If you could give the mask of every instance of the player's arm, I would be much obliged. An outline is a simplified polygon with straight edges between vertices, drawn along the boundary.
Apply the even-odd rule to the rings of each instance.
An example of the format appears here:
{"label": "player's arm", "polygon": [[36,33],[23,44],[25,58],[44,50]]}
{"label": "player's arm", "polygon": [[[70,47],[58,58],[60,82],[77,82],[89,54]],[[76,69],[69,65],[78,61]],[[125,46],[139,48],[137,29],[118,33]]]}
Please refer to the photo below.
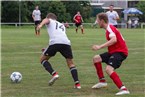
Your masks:
{"label": "player's arm", "polygon": [[116,11],[116,16],[115,20],[119,20],[120,18],[117,12]]}
{"label": "player's arm", "polygon": [[41,10],[40,12],[40,19],[41,17]]}
{"label": "player's arm", "polygon": [[93,25],[96,25],[98,22],[96,19]]}
{"label": "player's arm", "polygon": [[116,20],[119,20],[120,19],[118,15],[116,18]]}
{"label": "player's arm", "polygon": [[34,21],[34,15],[32,13],[32,17]]}
{"label": "player's arm", "polygon": [[78,22],[76,19],[76,14],[73,18],[74,21],[77,22]]}
{"label": "player's arm", "polygon": [[84,22],[82,16],[81,17],[81,21]]}
{"label": "player's arm", "polygon": [[99,45],[94,45],[92,46],[92,50],[98,50],[112,45],[116,43],[117,41],[116,36],[112,36],[111,35],[110,40],[103,44]]}
{"label": "player's arm", "polygon": [[34,12],[33,10],[32,17],[34,21],[34,16],[35,18],[34,13]]}
{"label": "player's arm", "polygon": [[37,30],[40,30],[41,29],[43,25],[48,24],[49,24],[50,20],[48,18],[44,18],[46,19],[43,19],[41,23],[37,26]]}

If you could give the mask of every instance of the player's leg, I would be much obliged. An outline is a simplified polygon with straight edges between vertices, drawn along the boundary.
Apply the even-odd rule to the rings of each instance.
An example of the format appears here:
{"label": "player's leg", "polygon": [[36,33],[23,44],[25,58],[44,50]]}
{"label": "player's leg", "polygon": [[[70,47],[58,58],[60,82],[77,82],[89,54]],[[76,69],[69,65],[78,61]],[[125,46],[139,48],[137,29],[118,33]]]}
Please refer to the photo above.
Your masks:
{"label": "player's leg", "polygon": [[108,58],[109,54],[107,53],[102,53],[104,54],[94,56],[93,61],[96,71],[97,75],[99,79],[99,83],[98,83],[91,87],[94,88],[102,88],[107,86],[107,84],[104,76],[101,62],[104,62],[108,60]]}
{"label": "player's leg", "polygon": [[37,35],[37,21],[35,21],[35,35]]}
{"label": "player's leg", "polygon": [[[40,30],[37,30],[37,34],[39,37],[40,33]],[[37,24],[37,28],[39,25],[40,24]]]}
{"label": "player's leg", "polygon": [[[37,34],[40,35],[40,30],[41,29],[37,30]],[[39,20],[37,26],[39,26],[40,22]]]}
{"label": "player's leg", "polygon": [[124,86],[120,78],[116,72],[114,70],[117,68],[119,68],[123,60],[127,58],[121,55],[119,54],[121,53],[116,53],[111,56],[110,57],[109,62],[108,60],[108,65],[106,67],[106,72],[110,77],[116,85],[120,90],[121,91],[115,94],[117,95],[130,94],[126,87]]}
{"label": "player's leg", "polygon": [[80,25],[82,34],[84,34],[84,29],[82,24]]}
{"label": "player's leg", "polygon": [[78,31],[78,25],[79,24],[75,23],[76,29],[75,28],[77,34]]}
{"label": "player's leg", "polygon": [[53,46],[50,46],[44,50],[44,51],[40,59],[40,61],[44,68],[52,75],[52,79],[49,81],[49,85],[53,85],[53,84],[59,77],[58,73],[53,69],[51,64],[48,60],[52,57],[50,56],[54,56],[55,55],[57,51],[55,45],[51,45]]}
{"label": "player's leg", "polygon": [[73,88],[81,89],[80,82],[79,82],[77,69],[72,60],[73,59],[66,59],[67,64],[69,68],[73,79],[75,83],[75,87]]}
{"label": "player's leg", "polygon": [[80,83],[78,78],[78,74],[76,66],[74,64],[72,58],[73,60],[73,54],[72,53],[71,46],[69,45],[60,45],[62,46],[60,50],[60,52],[66,59],[67,64],[69,68],[73,79],[75,83],[75,88],[80,89],[81,88]]}
{"label": "player's leg", "polygon": [[48,60],[49,60],[50,57],[48,56],[42,55],[40,59],[40,61],[44,68],[52,75],[53,75],[54,71],[51,65]]}

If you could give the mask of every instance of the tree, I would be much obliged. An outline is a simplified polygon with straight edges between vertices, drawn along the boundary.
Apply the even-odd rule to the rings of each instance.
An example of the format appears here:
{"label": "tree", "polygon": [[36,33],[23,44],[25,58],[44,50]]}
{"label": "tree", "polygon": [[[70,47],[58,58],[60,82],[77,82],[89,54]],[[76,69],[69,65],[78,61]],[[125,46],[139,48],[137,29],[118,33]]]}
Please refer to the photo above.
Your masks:
{"label": "tree", "polygon": [[21,11],[20,14],[21,12],[21,22],[29,22],[29,17],[28,19],[30,12],[30,10],[28,8],[27,2],[21,1],[22,2],[14,1],[2,1],[2,22],[19,22],[19,6]]}
{"label": "tree", "polygon": [[66,8],[66,12],[70,13],[71,19],[72,21],[74,16],[77,12],[77,11],[81,11],[80,12],[82,15],[84,20],[89,19],[91,14],[91,10],[92,10],[89,2],[87,1],[63,1],[64,4]]}
{"label": "tree", "polygon": [[45,1],[41,2],[41,6],[42,16],[45,17],[46,17],[47,13],[51,12],[57,15],[59,21],[61,22],[70,21],[70,14],[66,12],[66,10],[65,6],[62,2],[58,1],[53,2],[55,1],[51,2],[53,1],[47,2],[43,2]]}
{"label": "tree", "polygon": [[90,22],[89,18],[90,19],[92,11],[92,9],[90,3],[87,1],[81,1],[80,3],[82,7],[82,15],[85,21],[89,20]]}
{"label": "tree", "polygon": [[139,1],[139,3],[137,5],[138,9],[142,11],[143,13],[143,14],[139,16],[141,22],[145,22],[145,2],[143,1]]}
{"label": "tree", "polygon": [[19,3],[18,5],[19,2],[14,1],[16,2],[12,1],[2,1],[2,12],[1,10],[2,14],[2,22],[18,22],[19,20],[18,16],[19,18]]}
{"label": "tree", "polygon": [[47,13],[51,12],[56,14],[58,16],[58,20],[61,22],[71,22],[73,18],[77,11],[80,11],[82,15],[84,20],[89,19],[91,14],[91,8],[88,1],[63,1],[59,0],[61,1],[2,1],[2,22],[19,22],[19,6],[21,10],[21,22],[33,22],[32,15],[33,10],[34,10],[36,5],[38,5],[41,12],[42,19],[43,18],[45,18],[47,14]]}

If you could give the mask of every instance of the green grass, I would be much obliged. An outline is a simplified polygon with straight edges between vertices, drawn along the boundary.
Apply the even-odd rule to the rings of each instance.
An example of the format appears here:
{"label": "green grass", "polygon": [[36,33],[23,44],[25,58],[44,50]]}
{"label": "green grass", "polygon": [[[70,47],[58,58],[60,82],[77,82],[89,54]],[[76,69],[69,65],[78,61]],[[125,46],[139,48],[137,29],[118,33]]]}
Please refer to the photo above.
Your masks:
{"label": "green grass", "polygon": [[[105,72],[106,79],[108,83],[108,87],[104,89],[96,90],[92,90],[91,88],[98,80],[96,75],[95,70],[92,64],[92,58],[95,54],[99,54],[104,52],[108,49],[103,49],[99,51],[95,52],[90,49],[93,44],[100,44],[105,42],[105,34],[103,29],[93,29],[89,28],[85,29],[85,33],[83,36],[80,32],[77,34],[75,33],[75,29],[67,29],[67,34],[72,43],[72,47],[74,56],[74,62],[77,67],[80,81],[81,81],[82,89],[80,90],[73,89],[74,84],[68,68],[63,57],[59,53],[49,61],[53,64],[54,69],[59,72],[60,78],[52,87],[48,86],[48,82],[51,77],[44,69],[42,65],[38,62],[41,54],[41,49],[47,46],[48,42],[48,36],[44,27],[41,32],[42,32],[40,37],[36,37],[34,34],[34,27],[23,27],[19,28],[13,27],[2,27],[2,53],[1,60],[2,58],[1,71],[1,75],[2,85],[1,89],[2,97],[115,97],[114,94],[119,91]],[[120,29],[120,30],[127,42],[129,49],[129,55],[126,61],[125,60],[120,68],[116,70],[120,76],[122,80],[132,94],[123,96],[124,97],[144,97],[145,87],[145,71],[144,66],[145,68],[144,60],[145,62],[144,56],[145,52],[144,41],[144,36],[145,30],[141,29]],[[21,83],[17,84],[11,83],[9,76],[14,71],[19,71],[23,76]],[[105,69],[106,64],[103,64],[103,68]]]}

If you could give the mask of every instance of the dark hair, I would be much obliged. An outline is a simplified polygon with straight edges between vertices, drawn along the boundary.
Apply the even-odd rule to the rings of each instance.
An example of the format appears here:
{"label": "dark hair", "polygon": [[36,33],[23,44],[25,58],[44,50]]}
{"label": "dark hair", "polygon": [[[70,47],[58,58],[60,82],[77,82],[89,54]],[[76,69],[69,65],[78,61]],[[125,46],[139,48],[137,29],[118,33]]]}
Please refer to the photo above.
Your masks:
{"label": "dark hair", "polygon": [[49,18],[57,20],[57,16],[53,13],[48,13],[46,17]]}
{"label": "dark hair", "polygon": [[114,7],[114,5],[112,3],[110,6]]}
{"label": "dark hair", "polygon": [[100,13],[96,16],[100,19],[98,20],[104,20],[105,23],[108,23],[108,17],[106,13]]}

